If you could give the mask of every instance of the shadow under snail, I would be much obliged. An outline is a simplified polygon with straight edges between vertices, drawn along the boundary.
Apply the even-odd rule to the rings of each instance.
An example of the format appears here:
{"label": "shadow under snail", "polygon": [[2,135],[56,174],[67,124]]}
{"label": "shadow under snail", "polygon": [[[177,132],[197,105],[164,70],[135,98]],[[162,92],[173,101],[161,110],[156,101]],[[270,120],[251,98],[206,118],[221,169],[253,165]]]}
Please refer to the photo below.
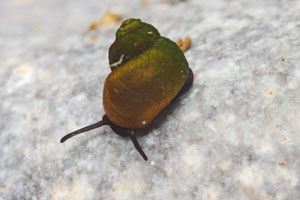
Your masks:
{"label": "shadow under snail", "polygon": [[121,25],[116,34],[116,39],[109,49],[109,63],[112,71],[106,79],[104,84],[103,97],[103,105],[105,113],[101,121],[70,133],[64,136],[60,141],[62,143],[68,139],[76,135],[108,124],[114,132],[119,135],[125,137],[130,137],[137,150],[145,160],[149,160],[143,151],[138,142],[135,135],[137,130],[145,128],[151,124],[152,120],[178,96],[189,89],[193,82],[193,74],[183,53],[177,44],[167,38],[161,36],[158,31],[154,26],[143,22],[139,19],[127,19]]}

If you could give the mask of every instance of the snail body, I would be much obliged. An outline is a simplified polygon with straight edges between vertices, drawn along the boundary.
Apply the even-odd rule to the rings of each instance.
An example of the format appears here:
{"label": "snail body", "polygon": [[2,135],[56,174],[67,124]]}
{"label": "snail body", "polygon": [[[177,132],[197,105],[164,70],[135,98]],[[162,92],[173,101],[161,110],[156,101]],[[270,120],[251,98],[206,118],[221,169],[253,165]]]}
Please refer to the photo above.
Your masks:
{"label": "snail body", "polygon": [[135,146],[144,159],[148,159],[138,143],[135,136],[136,130],[148,127],[158,114],[177,96],[188,89],[192,85],[193,79],[193,74],[184,55],[178,46],[172,41],[160,35],[156,28],[149,24],[145,23],[138,19],[129,19],[124,21],[116,33],[116,39],[109,49],[109,63],[112,71],[106,79],[104,84],[103,95],[103,105],[105,114],[100,122],[78,130],[71,133],[62,138],[61,143],[73,136],[104,125],[110,125],[113,131],[122,136],[130,136]]}

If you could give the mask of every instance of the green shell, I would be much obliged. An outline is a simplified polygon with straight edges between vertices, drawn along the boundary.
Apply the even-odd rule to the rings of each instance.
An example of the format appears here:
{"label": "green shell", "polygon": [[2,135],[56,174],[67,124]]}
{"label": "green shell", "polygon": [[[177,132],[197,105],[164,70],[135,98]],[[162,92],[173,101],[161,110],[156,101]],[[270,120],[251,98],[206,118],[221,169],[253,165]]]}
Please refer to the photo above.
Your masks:
{"label": "green shell", "polygon": [[186,81],[189,69],[187,61],[184,55],[176,43],[164,37],[161,37],[158,31],[152,25],[141,22],[139,19],[128,19],[122,23],[116,34],[116,40],[111,46],[109,52],[109,61],[112,71],[106,79],[103,92],[103,103],[106,115],[115,125],[125,128],[132,129],[137,129],[147,127],[151,122],[172,100],[178,93]]}

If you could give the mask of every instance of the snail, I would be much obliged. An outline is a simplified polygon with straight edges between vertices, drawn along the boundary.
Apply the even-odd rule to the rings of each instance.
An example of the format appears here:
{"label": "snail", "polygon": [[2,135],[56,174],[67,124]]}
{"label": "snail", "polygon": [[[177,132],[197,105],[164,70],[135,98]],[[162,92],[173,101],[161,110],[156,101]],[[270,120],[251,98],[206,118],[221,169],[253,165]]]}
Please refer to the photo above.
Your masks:
{"label": "snail", "polygon": [[189,89],[193,82],[193,74],[183,53],[176,43],[162,36],[154,26],[143,22],[139,19],[133,19],[132,18],[124,21],[116,33],[116,38],[109,50],[109,61],[111,72],[105,80],[103,92],[103,105],[105,113],[101,121],[70,133],[64,136],[60,141],[62,143],[74,136],[79,134],[108,124],[114,132],[119,135],[125,137],[130,137],[135,147],[146,162],[148,158],[140,146],[136,138],[136,131],[148,127],[160,112],[164,109],[178,96]]}

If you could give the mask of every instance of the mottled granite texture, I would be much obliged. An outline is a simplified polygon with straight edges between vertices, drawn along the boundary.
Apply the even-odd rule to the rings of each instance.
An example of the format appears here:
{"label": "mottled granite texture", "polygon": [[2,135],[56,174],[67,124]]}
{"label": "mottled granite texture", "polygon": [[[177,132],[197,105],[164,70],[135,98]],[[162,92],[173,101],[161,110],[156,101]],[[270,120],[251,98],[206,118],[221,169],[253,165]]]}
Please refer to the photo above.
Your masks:
{"label": "mottled granite texture", "polygon": [[[151,200],[172,199],[223,199],[300,200],[300,62],[300,1],[266,0],[252,0],[230,1],[212,0],[208,1],[190,0],[169,5],[160,1],[128,1],[78,0],[68,1],[50,0],[44,1],[30,0],[14,1],[2,0],[0,4],[0,139],[0,200],[39,199],[50,200],[69,199],[73,200],[84,199],[90,200],[107,199],[121,200],[144,199]],[[107,58],[108,48],[114,39],[114,33],[120,24],[104,26],[91,33],[87,32],[89,24],[103,16],[109,7],[115,12],[122,12],[125,18],[137,17],[156,26],[163,35],[175,40],[189,35],[193,41],[191,49],[185,53],[196,79],[191,90],[183,96],[155,122],[148,133],[137,138],[151,160],[145,162],[135,150],[130,140],[122,138],[112,132],[108,126],[77,137],[63,144],[58,141],[66,133],[101,119],[103,113],[102,100],[103,82],[110,71]]]}

